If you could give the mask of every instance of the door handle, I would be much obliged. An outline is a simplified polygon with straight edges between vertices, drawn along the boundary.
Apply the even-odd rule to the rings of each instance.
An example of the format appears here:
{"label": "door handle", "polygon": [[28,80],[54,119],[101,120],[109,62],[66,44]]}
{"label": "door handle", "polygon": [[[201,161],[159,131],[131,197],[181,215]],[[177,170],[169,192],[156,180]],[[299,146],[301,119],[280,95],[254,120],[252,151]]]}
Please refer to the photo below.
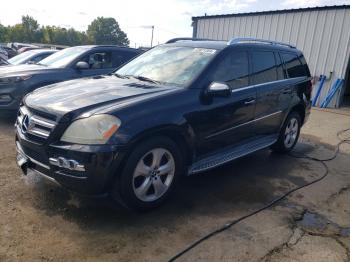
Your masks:
{"label": "door handle", "polygon": [[246,105],[254,104],[256,100],[255,99],[251,99],[246,101],[243,103]]}

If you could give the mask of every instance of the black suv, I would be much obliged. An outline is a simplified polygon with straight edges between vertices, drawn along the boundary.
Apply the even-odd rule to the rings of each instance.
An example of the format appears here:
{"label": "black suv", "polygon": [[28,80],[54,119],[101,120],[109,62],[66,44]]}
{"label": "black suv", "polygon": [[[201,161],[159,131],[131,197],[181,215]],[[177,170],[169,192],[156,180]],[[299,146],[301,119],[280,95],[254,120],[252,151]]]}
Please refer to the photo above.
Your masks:
{"label": "black suv", "polygon": [[17,160],[24,173],[35,172],[71,190],[85,194],[110,193],[113,198],[133,209],[147,209],[155,207],[168,197],[181,175],[190,175],[211,169],[237,158],[267,147],[279,152],[289,152],[297,142],[301,126],[309,117],[311,88],[310,73],[302,53],[293,47],[282,43],[248,39],[234,39],[228,43],[217,41],[176,41],[153,48],[109,75],[80,80],[74,80],[41,88],[26,96],[18,114],[16,140],[18,153]]}
{"label": "black suv", "polygon": [[40,87],[51,84],[67,80],[105,74],[113,72],[116,68],[143,52],[142,50],[115,46],[77,46],[62,50],[42,60],[37,65],[20,65],[0,68],[0,112],[17,110],[22,99],[26,94]]}

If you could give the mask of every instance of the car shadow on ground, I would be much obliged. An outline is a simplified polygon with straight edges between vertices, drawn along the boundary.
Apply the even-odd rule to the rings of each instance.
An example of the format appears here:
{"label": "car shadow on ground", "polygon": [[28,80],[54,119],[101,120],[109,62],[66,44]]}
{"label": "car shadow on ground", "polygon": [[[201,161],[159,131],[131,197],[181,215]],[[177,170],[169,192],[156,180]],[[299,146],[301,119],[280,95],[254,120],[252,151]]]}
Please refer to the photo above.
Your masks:
{"label": "car shadow on ground", "polygon": [[[209,216],[215,218],[223,218],[241,214],[259,208],[290,189],[303,184],[320,176],[323,168],[319,165],[302,159],[298,159],[285,155],[276,154],[266,149],[234,161],[226,165],[201,174],[183,178],[169,200],[160,207],[147,213],[132,212],[123,208],[107,198],[92,198],[80,196],[69,192],[62,188],[40,181],[31,182],[34,189],[34,198],[32,203],[35,208],[42,211],[49,217],[58,215],[71,222],[75,223],[79,226],[93,230],[101,230],[106,229],[109,233],[113,232],[117,233],[119,228],[151,226],[159,228],[168,228],[178,223],[182,219],[196,219],[202,216]],[[308,154],[315,149],[315,145],[301,142],[294,152]]]}

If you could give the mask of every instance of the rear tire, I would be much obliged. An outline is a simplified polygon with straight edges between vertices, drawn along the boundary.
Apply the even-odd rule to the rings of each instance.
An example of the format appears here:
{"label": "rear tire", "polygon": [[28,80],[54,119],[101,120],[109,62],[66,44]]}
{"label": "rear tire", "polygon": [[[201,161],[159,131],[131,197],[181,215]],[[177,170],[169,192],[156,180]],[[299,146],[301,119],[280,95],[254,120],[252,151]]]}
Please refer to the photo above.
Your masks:
{"label": "rear tire", "polygon": [[137,145],[133,151],[131,152],[119,177],[115,183],[112,192],[112,197],[126,207],[133,210],[144,211],[157,207],[166,200],[177,183],[179,177],[184,170],[184,162],[180,151],[177,145],[170,139],[166,137],[156,137],[144,141]]}
{"label": "rear tire", "polygon": [[299,114],[295,110],[288,115],[288,116],[280,131],[279,137],[277,141],[274,145],[271,146],[271,149],[275,152],[282,153],[286,153],[292,150],[296,144],[298,140],[300,134],[301,124],[301,118]]}

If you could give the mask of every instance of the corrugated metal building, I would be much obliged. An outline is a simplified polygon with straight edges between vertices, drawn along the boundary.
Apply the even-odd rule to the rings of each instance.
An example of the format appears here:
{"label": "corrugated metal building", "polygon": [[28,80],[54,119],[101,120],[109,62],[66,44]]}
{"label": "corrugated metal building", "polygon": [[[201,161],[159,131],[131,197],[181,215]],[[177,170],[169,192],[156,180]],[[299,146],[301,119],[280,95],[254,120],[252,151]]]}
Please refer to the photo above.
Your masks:
{"label": "corrugated metal building", "polygon": [[350,5],[344,5],[340,6],[330,6],[307,8],[234,14],[193,17],[193,37],[200,38],[207,38],[219,40],[227,40],[237,37],[251,37],[285,42],[294,45],[303,52],[308,62],[312,76],[326,75],[327,79],[324,86],[318,101],[322,101],[337,78],[341,78],[345,80],[342,88],[331,102],[329,107],[338,107],[342,104],[345,93],[346,100],[344,103],[348,103],[350,92],[349,76],[350,64],[349,57],[350,49],[349,45],[350,37]]}

